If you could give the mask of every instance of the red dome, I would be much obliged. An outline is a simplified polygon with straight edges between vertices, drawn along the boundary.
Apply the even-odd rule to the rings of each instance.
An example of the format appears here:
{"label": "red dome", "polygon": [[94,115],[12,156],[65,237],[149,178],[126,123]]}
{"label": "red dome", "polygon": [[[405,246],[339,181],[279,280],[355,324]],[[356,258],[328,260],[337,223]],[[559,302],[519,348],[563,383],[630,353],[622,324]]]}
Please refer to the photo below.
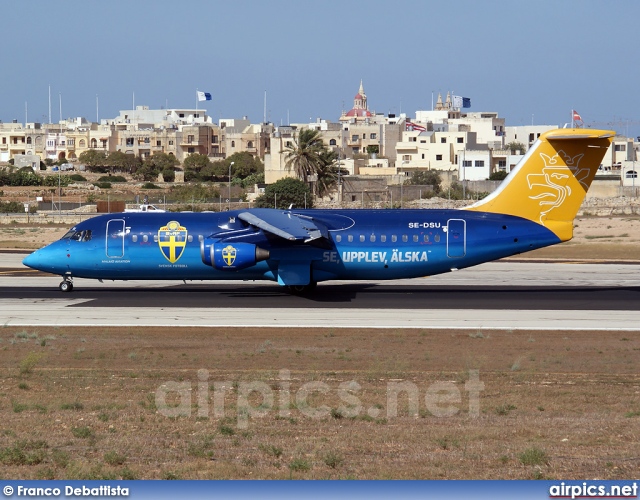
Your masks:
{"label": "red dome", "polygon": [[351,109],[350,111],[346,113],[346,116],[353,117],[370,117],[373,115],[368,110],[362,109]]}

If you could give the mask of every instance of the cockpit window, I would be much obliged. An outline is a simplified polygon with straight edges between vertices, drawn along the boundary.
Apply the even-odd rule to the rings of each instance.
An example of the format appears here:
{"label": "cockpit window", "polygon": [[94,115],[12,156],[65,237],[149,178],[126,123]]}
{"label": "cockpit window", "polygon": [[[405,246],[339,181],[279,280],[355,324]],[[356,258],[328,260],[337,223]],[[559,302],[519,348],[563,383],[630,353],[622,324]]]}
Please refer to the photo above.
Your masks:
{"label": "cockpit window", "polygon": [[61,239],[70,239],[76,241],[83,242],[90,241],[92,237],[92,230],[83,230],[79,231],[72,229],[65,234]]}

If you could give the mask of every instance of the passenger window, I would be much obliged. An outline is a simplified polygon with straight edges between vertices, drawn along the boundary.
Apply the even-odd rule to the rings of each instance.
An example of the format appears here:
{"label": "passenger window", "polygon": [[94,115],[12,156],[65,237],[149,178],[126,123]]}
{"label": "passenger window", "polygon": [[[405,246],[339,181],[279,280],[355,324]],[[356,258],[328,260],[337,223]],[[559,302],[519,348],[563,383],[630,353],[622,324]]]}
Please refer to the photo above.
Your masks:
{"label": "passenger window", "polygon": [[148,242],[148,235],[143,235],[142,240],[144,243]]}
{"label": "passenger window", "polygon": [[408,236],[406,235],[402,235],[402,240],[403,242],[407,242],[408,240]]}
{"label": "passenger window", "polygon": [[156,233],[153,238],[154,242],[156,242],[157,244],[158,240],[158,236]]}
{"label": "passenger window", "polygon": [[430,235],[426,234],[424,236],[424,242],[429,242],[429,236]]}
{"label": "passenger window", "polygon": [[391,237],[391,241],[394,242],[398,241],[397,240],[397,236],[396,235],[392,235]]}
{"label": "passenger window", "polygon": [[434,237],[434,241],[437,242],[441,241],[440,240],[440,235],[438,234],[437,233]]}
{"label": "passenger window", "polygon": [[349,242],[353,242],[353,235],[348,235],[348,240]]}
{"label": "passenger window", "polygon": [[386,242],[386,235],[381,235],[380,240],[382,242]]}
{"label": "passenger window", "polygon": [[371,242],[375,242],[376,241],[376,237],[375,234],[371,234],[370,236],[370,240]]}
{"label": "passenger window", "polygon": [[359,237],[359,241],[362,242],[366,241],[365,240],[365,236],[364,235],[360,235]]}
{"label": "passenger window", "polygon": [[138,238],[138,236],[134,234],[133,236],[132,234],[132,242],[135,242],[133,243],[137,242]]}
{"label": "passenger window", "polygon": [[417,242],[419,241],[419,237],[416,233],[416,235],[413,235],[413,242]]}
{"label": "passenger window", "polygon": [[341,242],[341,235],[336,235],[335,237],[335,241],[337,242]]}
{"label": "passenger window", "polygon": [[204,236],[202,235],[198,235],[198,241],[201,242],[204,240]]}
{"label": "passenger window", "polygon": [[188,239],[187,237],[188,242],[192,242],[193,241],[193,237],[192,235],[188,235]]}

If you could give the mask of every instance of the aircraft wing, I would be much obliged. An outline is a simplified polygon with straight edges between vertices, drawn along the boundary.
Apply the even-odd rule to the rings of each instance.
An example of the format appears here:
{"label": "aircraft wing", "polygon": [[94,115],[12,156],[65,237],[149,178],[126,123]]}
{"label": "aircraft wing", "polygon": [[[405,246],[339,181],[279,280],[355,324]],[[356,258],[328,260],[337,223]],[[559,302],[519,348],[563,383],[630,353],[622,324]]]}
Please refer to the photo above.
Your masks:
{"label": "aircraft wing", "polygon": [[328,231],[325,225],[306,216],[288,211],[284,211],[269,209],[255,209],[250,212],[241,212],[238,216],[239,219],[266,232],[289,241],[294,242],[312,243],[323,239],[328,240]]}

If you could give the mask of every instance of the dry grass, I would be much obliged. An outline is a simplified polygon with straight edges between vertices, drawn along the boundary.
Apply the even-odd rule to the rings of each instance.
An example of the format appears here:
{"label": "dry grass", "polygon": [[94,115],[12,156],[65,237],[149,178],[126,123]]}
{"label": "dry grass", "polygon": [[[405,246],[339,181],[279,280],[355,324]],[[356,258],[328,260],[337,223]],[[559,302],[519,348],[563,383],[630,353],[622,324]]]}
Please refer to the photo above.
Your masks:
{"label": "dry grass", "polygon": [[[320,478],[574,478],[595,477],[607,479],[627,478],[637,471],[640,422],[640,337],[639,333],[585,332],[487,332],[412,330],[251,329],[53,328],[22,329],[8,327],[0,330],[0,460],[3,478]],[[397,417],[386,389],[395,387],[415,389],[420,397],[413,408],[405,392],[399,395]],[[485,388],[479,392],[479,412],[475,417],[470,392],[466,388],[476,369]],[[168,417],[156,394],[165,394],[168,404],[177,405],[191,415]],[[426,396],[439,390],[440,399],[437,404]],[[185,390],[181,399],[168,383]],[[311,417],[314,408],[323,413],[319,418]],[[451,416],[435,416],[449,408]]]}

